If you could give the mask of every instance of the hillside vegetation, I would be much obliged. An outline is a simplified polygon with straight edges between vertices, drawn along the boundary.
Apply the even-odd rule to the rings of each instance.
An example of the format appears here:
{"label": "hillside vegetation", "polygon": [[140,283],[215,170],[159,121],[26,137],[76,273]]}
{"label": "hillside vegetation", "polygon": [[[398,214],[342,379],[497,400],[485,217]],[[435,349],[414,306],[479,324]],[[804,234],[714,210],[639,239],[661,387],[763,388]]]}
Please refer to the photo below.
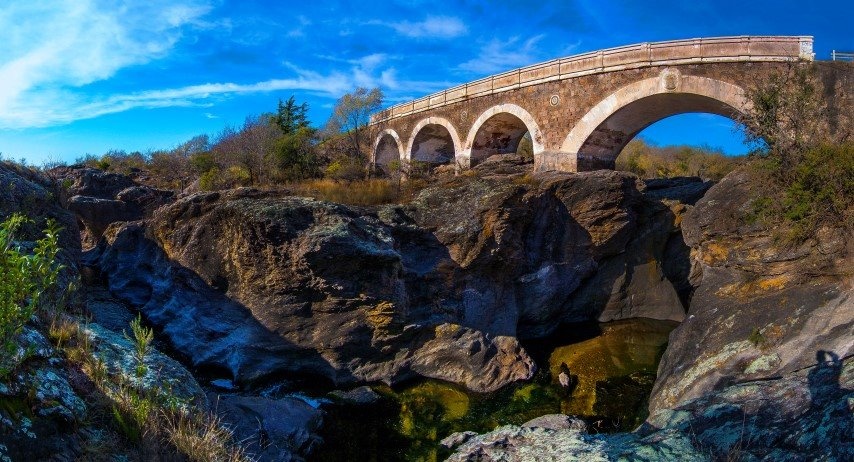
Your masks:
{"label": "hillside vegetation", "polygon": [[616,160],[616,169],[634,173],[642,178],[666,178],[682,176],[695,176],[714,181],[719,180],[739,166],[744,164],[747,156],[727,156],[720,149],[707,146],[689,146],[685,145],[661,147],[649,144],[642,138],[636,138],[627,144]]}

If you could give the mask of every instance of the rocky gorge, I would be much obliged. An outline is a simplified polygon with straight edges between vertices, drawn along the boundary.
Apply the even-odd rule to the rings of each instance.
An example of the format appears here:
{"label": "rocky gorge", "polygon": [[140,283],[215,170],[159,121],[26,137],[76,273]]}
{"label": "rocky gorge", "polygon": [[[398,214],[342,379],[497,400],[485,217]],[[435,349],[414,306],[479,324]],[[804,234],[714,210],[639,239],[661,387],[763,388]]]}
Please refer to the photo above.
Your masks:
{"label": "rocky gorge", "polygon": [[[742,169],[714,184],[695,178],[643,181],[628,172],[533,173],[521,157],[496,156],[461,175],[440,176],[411,202],[372,207],[347,206],[274,191],[239,189],[178,195],[151,188],[129,177],[79,167],[53,171],[53,178],[0,165],[3,182],[15,186],[1,192],[1,212],[24,211],[35,218],[51,216],[61,219],[68,277],[82,276],[80,302],[91,320],[88,334],[113,371],[127,369],[121,331],[137,313],[155,330],[159,373],[185,385],[177,392],[199,408],[211,408],[259,460],[310,460],[333,442],[320,437],[333,414],[300,393],[320,389],[325,401],[373,406],[377,398],[364,385],[400,386],[426,378],[452,383],[475,393],[488,394],[539,377],[555,383],[558,379],[527,345],[568,331],[578,322],[606,322],[645,318],[678,323],[663,352],[648,404],[649,418],[632,433],[602,433],[579,419],[555,416],[480,434],[464,433],[444,441],[454,460],[707,460],[736,456],[749,460],[847,460],[854,456],[854,365],[854,301],[852,297],[852,239],[827,228],[797,247],[780,247],[769,231],[746,220],[756,187]],[[67,460],[79,458],[99,435],[85,426],[86,407],[78,381],[53,346],[43,343],[30,371],[52,379],[36,381],[52,393],[31,406],[33,433],[48,442],[36,459],[60,453]],[[27,437],[4,429],[0,435],[12,460],[28,457]],[[24,373],[0,393],[9,402],[23,399],[29,379]],[[3,419],[20,420],[22,414],[5,405]],[[40,412],[59,402],[64,412]]]}

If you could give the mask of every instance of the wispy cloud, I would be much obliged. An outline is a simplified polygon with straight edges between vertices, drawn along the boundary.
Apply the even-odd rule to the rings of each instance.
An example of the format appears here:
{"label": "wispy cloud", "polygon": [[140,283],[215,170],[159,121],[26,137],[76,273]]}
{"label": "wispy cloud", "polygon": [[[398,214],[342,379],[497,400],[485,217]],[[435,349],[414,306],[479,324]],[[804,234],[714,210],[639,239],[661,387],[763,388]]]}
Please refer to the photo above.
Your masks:
{"label": "wispy cloud", "polygon": [[[374,54],[348,61],[351,65],[350,71],[335,71],[325,74],[305,69],[288,62],[283,63],[295,76],[248,83],[225,82],[200,84],[167,89],[154,89],[130,93],[116,94],[101,98],[93,98],[81,92],[75,92],[64,89],[40,92],[31,94],[25,105],[19,102],[0,111],[0,128],[26,128],[50,126],[141,108],[148,109],[170,107],[210,107],[220,100],[245,94],[288,90],[311,92],[334,99],[356,87],[381,87],[395,94],[402,92],[421,92],[428,93],[451,85],[447,82],[433,82],[413,80],[398,80],[394,68],[379,69],[386,60],[386,55]],[[212,113],[205,113],[206,118],[217,118]]]}
{"label": "wispy cloud", "polygon": [[423,20],[418,22],[404,21],[391,22],[385,21],[372,21],[367,23],[389,27],[401,35],[412,38],[428,38],[449,39],[458,37],[466,34],[468,30],[467,26],[459,19],[455,17],[443,16],[429,16]]}
{"label": "wispy cloud", "polygon": [[292,38],[301,38],[305,37],[305,30],[307,27],[312,25],[312,21],[303,15],[298,15],[295,21],[299,24],[297,26],[289,30],[286,35]]}
{"label": "wispy cloud", "polygon": [[537,35],[523,41],[517,35],[506,40],[493,39],[481,47],[478,56],[459,65],[458,69],[480,75],[485,74],[492,74],[497,72],[504,71],[534,63],[542,59],[541,52],[537,47],[538,42],[543,39],[545,35]]}
{"label": "wispy cloud", "polygon": [[235,95],[283,90],[300,90],[316,92],[331,95],[339,95],[353,88],[353,77],[338,73],[323,75],[309,72],[305,72],[293,78],[273,79],[245,84],[228,82],[224,83],[208,83],[169,89],[158,89],[125,94],[118,94],[100,99],[92,99],[79,94],[68,92],[41,92],[25,105],[21,104],[12,107],[0,113],[0,128],[26,128],[56,125],[139,108],[187,107],[192,106],[209,107],[219,98]]}
{"label": "wispy cloud", "polygon": [[[164,56],[181,38],[183,28],[197,21],[212,8],[208,3],[196,0],[179,2],[160,0],[145,2],[123,2],[120,8],[107,8],[93,0],[14,2],[0,10],[0,30],[4,31],[4,46],[0,48],[0,121],[0,128],[33,126],[37,114],[33,105],[46,98],[73,95],[76,88],[112,77],[121,69],[146,63]],[[66,98],[53,101],[54,106],[61,106],[69,102]],[[37,124],[48,125],[52,120],[45,120]]]}

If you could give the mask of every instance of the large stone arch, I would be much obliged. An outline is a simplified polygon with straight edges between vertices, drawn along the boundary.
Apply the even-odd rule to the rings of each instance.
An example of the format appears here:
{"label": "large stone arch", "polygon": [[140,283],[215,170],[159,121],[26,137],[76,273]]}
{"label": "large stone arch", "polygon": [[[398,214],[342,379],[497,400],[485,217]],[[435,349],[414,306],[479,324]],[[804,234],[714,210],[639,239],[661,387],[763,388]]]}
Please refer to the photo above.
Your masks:
{"label": "large stone arch", "polygon": [[748,110],[749,106],[742,88],[730,83],[705,77],[691,76],[681,76],[677,69],[666,69],[657,77],[642,80],[623,87],[602,100],[583,116],[566,137],[560,149],[562,155],[574,159],[575,166],[571,170],[579,171],[614,167],[614,161],[626,144],[643,129],[664,118],[683,113],[696,112],[717,114],[734,119]]}
{"label": "large stone arch", "polygon": [[467,138],[462,154],[461,164],[465,166],[472,166],[479,161],[493,154],[498,154],[516,152],[519,143],[526,132],[530,133],[533,146],[534,155],[537,156],[544,150],[542,142],[543,138],[539,126],[529,112],[515,104],[499,104],[488,109],[481,114],[473,124]]}
{"label": "large stone arch", "polygon": [[454,161],[459,157],[462,150],[460,140],[457,132],[453,125],[446,119],[441,117],[428,117],[418,122],[413,129],[405,150],[404,159],[410,161],[414,160],[435,163],[444,163]]}
{"label": "large stone arch", "polygon": [[401,161],[404,157],[404,148],[400,138],[394,129],[386,129],[379,133],[374,143],[371,160],[374,165],[381,166],[386,165],[393,161]]}

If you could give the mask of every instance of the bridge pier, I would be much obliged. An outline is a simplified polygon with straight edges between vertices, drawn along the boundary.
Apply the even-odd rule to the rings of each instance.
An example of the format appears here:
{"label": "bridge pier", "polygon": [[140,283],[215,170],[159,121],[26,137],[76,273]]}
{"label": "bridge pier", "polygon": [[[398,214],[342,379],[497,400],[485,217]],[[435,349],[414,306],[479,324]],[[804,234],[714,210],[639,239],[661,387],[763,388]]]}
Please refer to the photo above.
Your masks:
{"label": "bridge pier", "polygon": [[573,172],[578,172],[577,158],[577,154],[557,151],[544,151],[534,154],[534,172],[554,171]]}

